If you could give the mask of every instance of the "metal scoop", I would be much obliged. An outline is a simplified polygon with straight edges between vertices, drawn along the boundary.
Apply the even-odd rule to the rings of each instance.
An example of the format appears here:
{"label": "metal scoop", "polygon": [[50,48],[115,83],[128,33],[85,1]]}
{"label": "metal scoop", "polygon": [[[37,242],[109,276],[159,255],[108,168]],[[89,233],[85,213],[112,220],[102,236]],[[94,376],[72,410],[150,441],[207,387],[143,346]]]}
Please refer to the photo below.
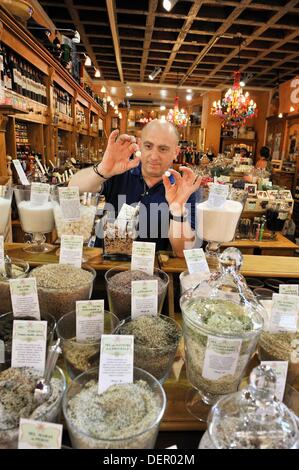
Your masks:
{"label": "metal scoop", "polygon": [[62,352],[60,346],[60,339],[58,339],[56,343],[50,347],[45,368],[44,377],[39,379],[38,378],[34,392],[34,398],[38,403],[42,403],[48,399],[51,394],[51,385],[50,383],[55,366],[59,355]]}

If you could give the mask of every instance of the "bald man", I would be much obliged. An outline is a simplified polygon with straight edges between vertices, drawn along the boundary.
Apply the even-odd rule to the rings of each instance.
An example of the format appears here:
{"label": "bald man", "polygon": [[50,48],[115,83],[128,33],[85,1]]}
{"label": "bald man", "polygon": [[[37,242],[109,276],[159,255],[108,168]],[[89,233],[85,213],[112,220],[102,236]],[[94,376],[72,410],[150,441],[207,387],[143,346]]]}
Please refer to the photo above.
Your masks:
{"label": "bald man", "polygon": [[181,174],[170,167],[179,154],[179,135],[175,127],[169,122],[157,120],[153,120],[143,128],[140,140],[137,144],[135,137],[124,134],[119,136],[119,131],[115,130],[110,134],[106,150],[101,162],[91,167],[80,171],[74,175],[70,182],[70,186],[78,186],[81,192],[89,191],[96,192],[101,190],[110,206],[114,208],[116,217],[119,212],[123,203],[135,206],[139,203],[139,235],[138,240],[155,242],[157,251],[171,249],[180,257],[184,256],[182,250],[192,248],[195,242],[195,193],[199,188],[201,181],[191,169],[183,166],[179,168]]}

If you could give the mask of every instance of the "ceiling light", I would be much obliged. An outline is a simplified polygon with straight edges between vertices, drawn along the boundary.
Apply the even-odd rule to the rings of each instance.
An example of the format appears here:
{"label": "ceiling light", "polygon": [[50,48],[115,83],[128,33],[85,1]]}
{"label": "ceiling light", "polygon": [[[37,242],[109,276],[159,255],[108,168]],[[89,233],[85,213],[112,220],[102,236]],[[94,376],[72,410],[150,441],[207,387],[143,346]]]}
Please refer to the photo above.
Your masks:
{"label": "ceiling light", "polygon": [[114,102],[112,99],[110,102],[111,107],[115,108],[114,107],[115,103]]}
{"label": "ceiling light", "polygon": [[108,94],[107,99],[108,104],[111,100],[111,98]]}
{"label": "ceiling light", "polygon": [[191,94],[187,94],[186,97],[186,99],[187,101],[191,101],[192,99],[192,95]]}
{"label": "ceiling light", "polygon": [[102,92],[100,93],[106,93],[106,87],[103,85],[100,91]]}
{"label": "ceiling light", "polygon": [[166,106],[165,105],[161,105],[160,108],[161,112],[162,111],[166,110]]}
{"label": "ceiling light", "polygon": [[243,87],[245,87],[246,84],[244,80],[241,80],[240,82],[240,86]]}
{"label": "ceiling light", "polygon": [[95,69],[95,76],[96,78],[100,78],[101,77],[101,73],[99,69]]}
{"label": "ceiling light", "polygon": [[163,0],[163,6],[165,10],[169,12],[174,7],[178,0]]}
{"label": "ceiling light", "polygon": [[283,114],[281,112],[278,114],[278,118],[282,118],[283,116]]}
{"label": "ceiling light", "polygon": [[85,55],[86,59],[85,57],[85,61],[84,65],[86,66],[90,66],[92,65],[91,58],[87,55]]}
{"label": "ceiling light", "polygon": [[166,97],[167,95],[167,90],[163,89],[160,90],[160,94],[162,97]]}
{"label": "ceiling light", "polygon": [[186,90],[188,94],[191,94],[192,93],[192,89],[189,88]]}
{"label": "ceiling light", "polygon": [[133,95],[133,91],[132,91],[131,87],[127,86],[125,89],[126,93],[126,97],[131,97]]}
{"label": "ceiling light", "polygon": [[148,76],[150,80],[154,80],[162,70],[160,66],[159,68],[157,67],[156,67],[153,72],[148,75],[150,76]]}
{"label": "ceiling light", "polygon": [[292,105],[290,108],[290,112],[294,112],[295,110],[295,109]]}
{"label": "ceiling light", "polygon": [[79,32],[76,30],[73,39],[72,37],[72,42],[79,44],[81,39],[80,36]]}
{"label": "ceiling light", "polygon": [[120,111],[118,114],[119,119],[122,119],[122,113]]}

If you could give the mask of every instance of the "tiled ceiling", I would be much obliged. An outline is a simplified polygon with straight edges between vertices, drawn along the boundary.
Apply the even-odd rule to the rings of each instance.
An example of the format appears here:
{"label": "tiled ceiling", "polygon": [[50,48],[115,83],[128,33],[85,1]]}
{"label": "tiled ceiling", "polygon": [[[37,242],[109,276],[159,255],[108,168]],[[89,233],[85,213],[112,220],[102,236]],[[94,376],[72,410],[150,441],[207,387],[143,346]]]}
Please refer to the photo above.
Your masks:
{"label": "tiled ceiling", "polygon": [[299,72],[299,0],[199,0],[193,1],[179,0],[169,13],[164,10],[161,0],[59,0],[40,0],[41,4],[58,29],[65,28],[77,29],[80,33],[82,43],[78,49],[91,55],[94,65],[99,67],[105,80],[113,80],[125,82],[149,82],[148,75],[156,67],[161,67],[162,71],[154,81],[155,83],[207,88],[224,85],[231,82],[231,73],[239,67],[251,87],[274,87],[278,81],[287,81]]}

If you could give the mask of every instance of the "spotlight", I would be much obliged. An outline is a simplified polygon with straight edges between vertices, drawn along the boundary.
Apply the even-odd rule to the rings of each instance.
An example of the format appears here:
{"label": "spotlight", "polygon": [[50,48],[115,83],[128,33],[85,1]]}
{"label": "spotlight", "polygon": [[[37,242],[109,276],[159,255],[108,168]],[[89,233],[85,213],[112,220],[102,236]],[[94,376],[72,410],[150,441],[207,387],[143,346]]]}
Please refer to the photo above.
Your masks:
{"label": "spotlight", "polygon": [[73,39],[72,37],[72,42],[79,44],[81,39],[80,36],[79,32],[76,30]]}
{"label": "spotlight", "polygon": [[148,76],[150,80],[154,80],[162,70],[160,66],[159,69],[157,66],[154,71]]}
{"label": "spotlight", "polygon": [[185,91],[189,94],[192,94],[192,90],[193,89],[189,88]]}
{"label": "spotlight", "polygon": [[191,101],[192,99],[192,95],[191,94],[187,94],[186,97],[186,99],[187,101]]}
{"label": "spotlight", "polygon": [[100,91],[102,92],[100,93],[106,93],[106,87],[103,85]]}
{"label": "spotlight", "polygon": [[166,110],[166,106],[165,105],[161,105],[160,108],[161,112],[162,111]]}
{"label": "spotlight", "polygon": [[87,66],[91,66],[92,64],[90,57],[87,55],[85,55],[86,59],[85,57],[85,61],[84,65]]}
{"label": "spotlight", "polygon": [[241,80],[240,82],[240,86],[243,87],[245,87],[246,84],[244,80]]}
{"label": "spotlight", "polygon": [[163,0],[163,6],[165,10],[169,12],[174,7],[178,0]]}
{"label": "spotlight", "polygon": [[133,95],[133,91],[132,91],[131,87],[127,86],[125,90],[126,90],[126,97],[131,97]]}
{"label": "spotlight", "polygon": [[295,110],[295,109],[292,105],[290,108],[290,112],[294,112]]}
{"label": "spotlight", "polygon": [[281,112],[278,114],[278,118],[282,118],[283,116],[283,114]]}
{"label": "spotlight", "polygon": [[101,77],[101,73],[99,69],[95,69],[95,78],[100,78]]}

